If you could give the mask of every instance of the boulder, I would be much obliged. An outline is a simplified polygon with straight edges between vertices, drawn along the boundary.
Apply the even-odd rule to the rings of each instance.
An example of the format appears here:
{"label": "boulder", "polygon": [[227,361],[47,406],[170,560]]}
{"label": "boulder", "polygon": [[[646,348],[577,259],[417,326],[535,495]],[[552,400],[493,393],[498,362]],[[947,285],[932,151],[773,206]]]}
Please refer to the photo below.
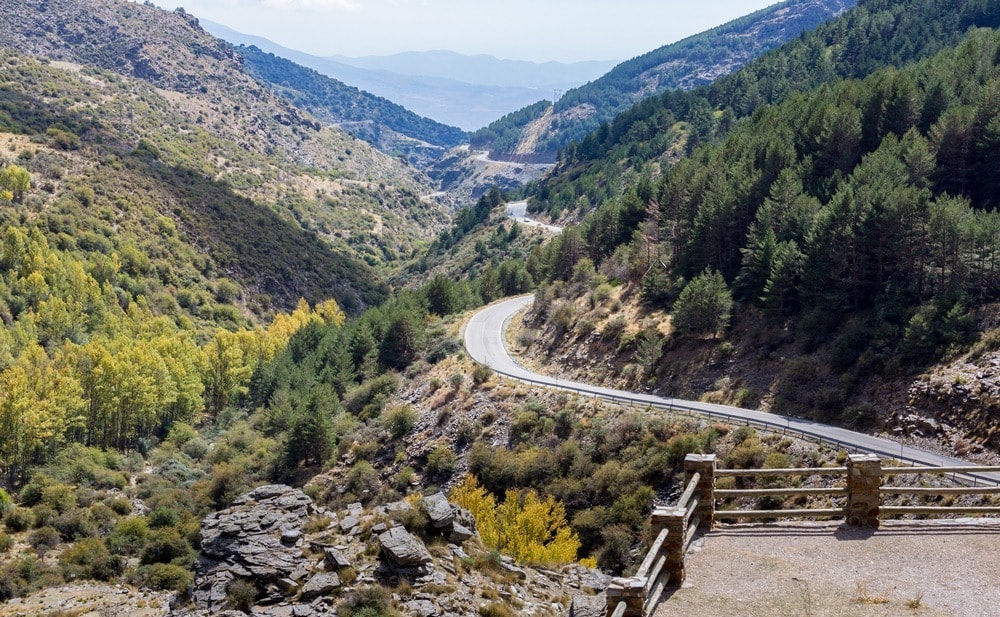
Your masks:
{"label": "boulder", "polygon": [[451,531],[448,537],[448,541],[455,544],[461,544],[475,535],[475,532],[469,529],[456,521],[452,524]]}
{"label": "boulder", "polygon": [[396,565],[402,567],[413,567],[425,565],[431,562],[432,558],[422,541],[412,535],[402,527],[394,527],[377,536],[383,552],[386,558]]}
{"label": "boulder", "polygon": [[306,600],[330,594],[341,586],[341,581],[337,574],[333,573],[317,573],[304,585],[301,591],[301,599]]}
{"label": "boulder", "polygon": [[343,553],[343,552],[334,547],[323,547],[324,560],[327,567],[332,570],[338,570],[350,567],[352,564]]}
{"label": "boulder", "polygon": [[449,502],[443,493],[439,492],[438,493],[425,497],[421,501],[421,508],[427,515],[432,526],[436,529],[442,529],[451,526],[455,519],[455,507]]}

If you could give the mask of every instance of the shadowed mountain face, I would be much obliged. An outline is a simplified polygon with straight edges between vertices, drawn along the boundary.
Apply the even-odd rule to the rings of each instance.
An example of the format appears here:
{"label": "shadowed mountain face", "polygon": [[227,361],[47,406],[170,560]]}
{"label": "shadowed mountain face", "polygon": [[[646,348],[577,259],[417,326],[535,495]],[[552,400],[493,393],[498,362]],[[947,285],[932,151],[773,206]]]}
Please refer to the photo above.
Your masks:
{"label": "shadowed mountain face", "polygon": [[262,51],[256,46],[241,46],[236,48],[242,57],[249,72],[272,88],[279,96],[314,115],[319,119],[336,125],[346,131],[371,143],[384,152],[406,155],[412,163],[422,163],[438,158],[445,149],[461,144],[467,140],[467,133],[458,128],[447,126],[420,116],[386,99],[369,94],[286,59]]}
{"label": "shadowed mountain face", "polygon": [[840,14],[856,4],[858,0],[789,0],[706,32],[658,49],[620,64],[604,76],[578,88],[566,92],[554,106],[540,103],[515,112],[472,134],[472,146],[491,150],[493,157],[554,162],[557,151],[584,136],[640,100],[673,88],[689,89],[706,84],[733,71],[757,56]]}

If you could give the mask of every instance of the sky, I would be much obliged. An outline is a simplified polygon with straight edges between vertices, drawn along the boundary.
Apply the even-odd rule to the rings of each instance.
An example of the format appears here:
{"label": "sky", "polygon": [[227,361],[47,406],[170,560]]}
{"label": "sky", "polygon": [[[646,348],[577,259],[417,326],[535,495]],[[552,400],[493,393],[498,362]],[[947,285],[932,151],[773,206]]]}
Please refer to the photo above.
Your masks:
{"label": "sky", "polygon": [[189,13],[227,26],[245,34],[261,36],[289,48],[315,55],[386,55],[406,51],[450,50],[465,54],[489,54],[500,58],[535,61],[625,60],[776,3],[777,0],[539,0],[165,0],[154,2],[167,9],[182,7]]}

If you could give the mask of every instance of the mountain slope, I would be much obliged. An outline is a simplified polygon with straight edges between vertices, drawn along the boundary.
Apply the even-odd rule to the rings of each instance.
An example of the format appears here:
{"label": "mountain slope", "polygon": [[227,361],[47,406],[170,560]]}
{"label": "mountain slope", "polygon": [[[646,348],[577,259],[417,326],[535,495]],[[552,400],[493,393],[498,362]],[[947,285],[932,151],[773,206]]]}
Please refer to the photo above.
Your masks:
{"label": "mountain slope", "polygon": [[554,106],[535,105],[510,115],[472,134],[472,146],[491,150],[493,157],[554,161],[557,150],[580,138],[643,98],[674,88],[688,89],[708,83],[732,71],[757,56],[838,15],[855,4],[857,0],[790,0],[619,64],[604,76],[586,85],[566,92]]}
{"label": "mountain slope", "polygon": [[[119,0],[52,1],[3,4],[5,18],[0,25],[0,40],[15,49],[38,54],[47,66],[11,50],[4,65],[3,90],[9,130],[31,136],[66,129],[84,146],[71,153],[82,172],[75,180],[100,192],[91,172],[95,168],[114,177],[111,184],[136,187],[148,209],[137,210],[151,229],[156,214],[171,219],[182,234],[179,239],[206,254],[213,271],[233,278],[244,288],[249,314],[266,315],[281,307],[293,307],[300,296],[315,301],[334,295],[351,311],[384,298],[384,290],[371,266],[380,267],[428,240],[448,220],[445,209],[418,199],[431,188],[420,174],[352,137],[319,122],[276,97],[244,72],[239,58],[227,44],[206,34],[191,17]],[[126,160],[131,179],[124,182],[101,156]],[[36,212],[62,196],[57,192],[37,195]],[[115,212],[122,212],[126,204],[112,199],[105,203]],[[124,240],[111,236],[113,246]]]}
{"label": "mountain slope", "polygon": [[390,101],[364,92],[290,61],[262,51],[256,47],[238,46],[237,50],[251,75],[268,84],[281,96],[323,121],[340,126],[345,130],[370,142],[386,152],[407,152],[428,145],[446,149],[464,142],[467,136],[465,132],[422,117]]}

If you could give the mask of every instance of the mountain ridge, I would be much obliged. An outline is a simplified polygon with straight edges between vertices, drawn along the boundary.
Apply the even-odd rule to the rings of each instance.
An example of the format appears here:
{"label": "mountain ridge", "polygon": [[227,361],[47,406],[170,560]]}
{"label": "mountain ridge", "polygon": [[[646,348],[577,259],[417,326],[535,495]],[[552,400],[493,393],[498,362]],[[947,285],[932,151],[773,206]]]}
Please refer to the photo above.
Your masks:
{"label": "mountain ridge", "polygon": [[672,88],[688,89],[708,83],[752,59],[853,6],[857,0],[787,0],[707,31],[664,46],[621,63],[603,76],[585,85],[567,92],[553,105],[536,104],[516,111],[471,135],[473,147],[489,149],[494,158],[555,162],[557,152],[643,99]]}

